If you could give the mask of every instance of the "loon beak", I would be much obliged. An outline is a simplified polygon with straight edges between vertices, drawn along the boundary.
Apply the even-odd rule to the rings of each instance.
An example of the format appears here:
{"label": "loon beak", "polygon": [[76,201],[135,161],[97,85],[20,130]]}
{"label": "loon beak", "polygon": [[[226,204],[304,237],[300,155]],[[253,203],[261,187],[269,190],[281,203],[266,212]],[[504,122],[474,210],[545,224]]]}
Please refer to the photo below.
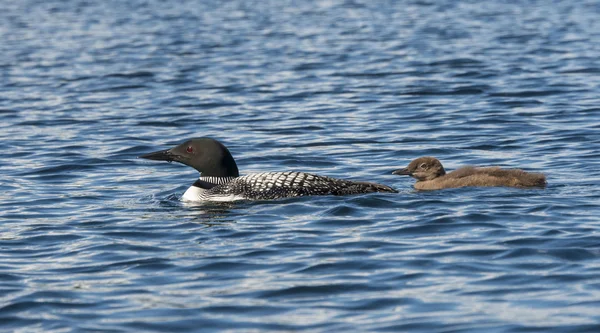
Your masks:
{"label": "loon beak", "polygon": [[137,158],[140,158],[152,160],[166,161],[170,162],[173,161],[177,161],[177,155],[173,154],[170,150],[160,150],[162,151],[158,151],[142,155]]}
{"label": "loon beak", "polygon": [[407,169],[409,168],[402,168],[404,169],[399,169],[392,172],[392,174],[397,175],[407,175],[411,176],[413,174]]}

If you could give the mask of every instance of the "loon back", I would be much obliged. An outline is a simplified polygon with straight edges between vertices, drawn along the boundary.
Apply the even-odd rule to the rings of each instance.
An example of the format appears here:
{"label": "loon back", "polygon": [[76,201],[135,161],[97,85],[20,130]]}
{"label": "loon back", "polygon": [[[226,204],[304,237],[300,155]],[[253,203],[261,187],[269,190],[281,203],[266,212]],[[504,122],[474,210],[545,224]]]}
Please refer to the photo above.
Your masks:
{"label": "loon back", "polygon": [[319,195],[347,195],[378,192],[397,193],[393,188],[375,183],[350,181],[300,172],[268,172],[266,173],[258,173],[232,178],[201,177],[184,195],[184,199],[192,201],[224,201],[247,200],[270,200],[291,197]]}
{"label": "loon back", "polygon": [[545,175],[537,173],[528,173],[519,169],[501,169],[497,167],[476,168],[474,167],[463,167],[438,178],[428,181],[419,181],[414,184],[415,189],[422,190],[435,190],[448,188],[471,187],[510,187],[523,188],[546,187]]}

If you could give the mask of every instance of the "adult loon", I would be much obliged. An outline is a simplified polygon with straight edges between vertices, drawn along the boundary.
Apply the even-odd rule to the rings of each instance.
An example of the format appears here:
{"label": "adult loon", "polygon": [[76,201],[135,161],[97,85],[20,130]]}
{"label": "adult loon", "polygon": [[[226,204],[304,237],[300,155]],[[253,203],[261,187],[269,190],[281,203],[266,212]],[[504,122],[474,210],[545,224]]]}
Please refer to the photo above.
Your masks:
{"label": "adult loon", "polygon": [[412,161],[406,168],[393,171],[392,174],[401,175],[409,175],[417,179],[414,188],[418,190],[435,190],[448,188],[497,186],[526,188],[537,187],[545,187],[547,183],[544,175],[539,173],[529,173],[519,169],[502,169],[498,167],[476,167],[470,166],[462,167],[449,173],[446,173],[440,161],[433,157],[421,157]]}
{"label": "adult loon", "polygon": [[139,158],[154,160],[175,161],[192,167],[202,174],[199,178],[183,195],[183,200],[194,201],[225,201],[248,200],[269,200],[290,197],[314,195],[346,195],[377,192],[398,193],[393,188],[375,183],[344,180],[300,172],[267,172],[239,176],[238,168],[234,159],[228,149],[218,141],[210,138],[193,138],[175,147],[139,156]]}

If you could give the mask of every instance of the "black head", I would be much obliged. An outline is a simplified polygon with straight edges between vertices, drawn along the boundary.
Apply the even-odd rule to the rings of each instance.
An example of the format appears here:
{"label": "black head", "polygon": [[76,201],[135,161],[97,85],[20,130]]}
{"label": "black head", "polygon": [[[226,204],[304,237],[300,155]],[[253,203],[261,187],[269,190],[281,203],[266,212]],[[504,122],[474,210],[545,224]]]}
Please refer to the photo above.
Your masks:
{"label": "black head", "polygon": [[239,174],[237,166],[229,150],[221,143],[211,138],[193,138],[171,149],[159,151],[139,156],[139,158],[154,160],[175,161],[192,167],[198,171],[204,176],[223,177],[238,177]]}
{"label": "black head", "polygon": [[419,180],[419,181],[432,180],[438,177],[445,175],[445,171],[440,161],[433,157],[421,157],[412,161],[406,168],[393,171],[392,175],[393,174],[398,175],[409,175]]}

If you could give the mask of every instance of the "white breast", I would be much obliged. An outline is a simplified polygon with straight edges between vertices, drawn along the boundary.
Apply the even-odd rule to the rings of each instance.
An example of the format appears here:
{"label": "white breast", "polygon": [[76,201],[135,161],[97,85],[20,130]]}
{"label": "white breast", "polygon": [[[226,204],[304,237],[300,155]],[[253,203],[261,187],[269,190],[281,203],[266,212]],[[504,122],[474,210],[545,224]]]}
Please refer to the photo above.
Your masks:
{"label": "white breast", "polygon": [[186,201],[201,202],[230,202],[234,201],[245,200],[246,198],[240,195],[230,194],[217,195],[213,194],[208,195],[207,190],[194,186],[190,186],[183,195],[182,199]]}

